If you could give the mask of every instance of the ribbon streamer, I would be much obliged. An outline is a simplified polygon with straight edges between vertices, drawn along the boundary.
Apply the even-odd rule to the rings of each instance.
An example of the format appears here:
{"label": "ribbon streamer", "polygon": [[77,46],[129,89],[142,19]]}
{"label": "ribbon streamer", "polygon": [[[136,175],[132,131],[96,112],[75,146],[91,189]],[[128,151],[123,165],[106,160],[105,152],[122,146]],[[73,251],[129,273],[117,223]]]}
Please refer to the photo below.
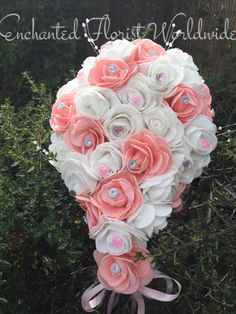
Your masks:
{"label": "ribbon streamer", "polygon": [[[178,292],[174,294],[166,293],[156,290],[152,288],[144,287],[140,287],[132,296],[132,308],[131,313],[135,313],[135,309],[137,306],[137,314],[145,314],[145,304],[143,296],[153,300],[165,302],[170,302],[177,298],[181,290],[181,286],[179,282],[163,273],[156,270],[154,272],[154,279],[165,279],[167,283],[167,290],[169,290],[170,285],[170,281],[175,283],[178,288]],[[95,308],[102,304],[104,298],[107,290],[105,288],[101,283],[96,286],[92,285],[83,293],[81,302],[84,310],[87,312],[91,312],[95,310]],[[111,314],[114,307],[117,302],[117,293],[113,290],[110,296],[108,303],[107,314]]]}

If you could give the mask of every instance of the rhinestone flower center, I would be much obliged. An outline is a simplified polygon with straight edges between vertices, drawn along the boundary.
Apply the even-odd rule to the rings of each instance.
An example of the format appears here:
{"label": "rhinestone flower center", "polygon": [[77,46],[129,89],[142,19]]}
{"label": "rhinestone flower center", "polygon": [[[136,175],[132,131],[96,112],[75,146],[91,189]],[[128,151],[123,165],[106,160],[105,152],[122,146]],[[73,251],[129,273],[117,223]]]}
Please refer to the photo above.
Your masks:
{"label": "rhinestone flower center", "polygon": [[114,74],[118,72],[118,67],[114,64],[110,64],[108,67],[108,71],[110,74]]}
{"label": "rhinestone flower center", "polygon": [[183,163],[182,162],[184,168],[191,168],[192,165],[190,160],[184,160]]}
{"label": "rhinestone flower center", "polygon": [[151,57],[156,56],[157,55],[155,50],[151,49],[148,51],[148,55]]}
{"label": "rhinestone flower center", "polygon": [[185,96],[182,96],[182,100],[183,104],[187,105],[190,101],[189,97],[187,95],[183,95]]}
{"label": "rhinestone flower center", "polygon": [[118,197],[119,193],[117,189],[113,187],[109,190],[108,194],[109,192],[109,197],[112,199],[116,199],[114,198]]}
{"label": "rhinestone flower center", "polygon": [[166,74],[162,72],[158,73],[157,72],[156,79],[159,83],[164,83],[164,82],[166,79]]}
{"label": "rhinestone flower center", "polygon": [[113,135],[116,137],[120,137],[124,131],[124,127],[122,126],[114,126],[113,129]]}
{"label": "rhinestone flower center", "polygon": [[85,148],[86,147],[91,147],[93,144],[93,139],[91,137],[87,137],[84,141]]}
{"label": "rhinestone flower center", "polygon": [[62,102],[63,103],[58,104],[57,108],[58,110],[62,110],[65,106],[66,105]]}
{"label": "rhinestone flower center", "polygon": [[121,266],[117,263],[115,263],[111,265],[111,272],[114,274],[119,274],[121,271]]}
{"label": "rhinestone flower center", "polygon": [[133,170],[133,169],[137,168],[137,161],[135,159],[131,159],[128,164],[129,169]]}

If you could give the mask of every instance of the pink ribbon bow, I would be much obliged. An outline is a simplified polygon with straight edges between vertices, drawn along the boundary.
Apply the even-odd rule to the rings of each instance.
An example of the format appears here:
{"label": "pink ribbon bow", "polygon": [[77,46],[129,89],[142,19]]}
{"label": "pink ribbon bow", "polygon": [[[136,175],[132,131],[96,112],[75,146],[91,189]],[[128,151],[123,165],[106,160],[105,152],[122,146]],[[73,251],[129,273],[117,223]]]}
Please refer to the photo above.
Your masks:
{"label": "pink ribbon bow", "polygon": [[[177,298],[181,290],[181,286],[179,282],[163,273],[156,270],[154,272],[154,279],[161,278],[166,280],[167,284],[167,290],[172,290],[173,286],[172,281],[176,284],[178,288],[178,292],[174,294],[166,293],[151,288],[145,287],[141,287],[132,295],[133,299],[132,310],[131,312],[134,313],[137,304],[137,314],[145,314],[145,304],[143,296],[144,296],[150,299],[164,302],[168,302],[172,301]],[[95,285],[97,286],[92,285],[83,293],[81,301],[83,309],[87,312],[91,312],[102,303],[104,298],[107,291],[102,284]],[[107,314],[111,314],[112,310],[115,305],[116,301],[116,292],[112,290],[108,303]]]}

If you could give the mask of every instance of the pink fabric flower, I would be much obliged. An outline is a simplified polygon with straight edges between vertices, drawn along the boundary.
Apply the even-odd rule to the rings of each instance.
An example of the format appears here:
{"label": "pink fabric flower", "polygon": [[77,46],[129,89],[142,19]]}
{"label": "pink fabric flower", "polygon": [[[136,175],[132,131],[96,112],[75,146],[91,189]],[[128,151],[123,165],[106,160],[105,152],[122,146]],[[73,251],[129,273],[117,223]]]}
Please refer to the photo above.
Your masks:
{"label": "pink fabric flower", "polygon": [[172,158],[170,149],[167,143],[163,138],[159,137],[155,137],[149,130],[144,130],[139,133],[132,136],[125,141],[123,149],[125,166],[129,172],[136,176],[138,182],[142,181],[151,176],[158,175],[165,173],[170,167],[172,163]]}
{"label": "pink fabric flower", "polygon": [[134,59],[137,63],[149,62],[153,60],[162,55],[165,55],[166,53],[165,49],[161,46],[149,39],[137,39],[133,41],[132,40],[132,44],[136,45],[137,49],[135,54]]}
{"label": "pink fabric flower", "polygon": [[[94,257],[96,261],[98,266],[98,270],[97,275],[99,280],[104,287],[108,290],[112,290],[118,293],[128,294],[132,294],[136,292],[140,287],[148,285],[152,280],[154,275],[153,273],[152,260],[148,257],[150,253],[144,247],[133,246],[132,251],[128,253],[118,256],[113,256],[108,254],[104,254],[97,251],[94,252]],[[136,256],[136,252],[141,252],[146,259],[137,261]]]}
{"label": "pink fabric flower", "polygon": [[71,121],[71,123],[64,135],[64,138],[67,145],[70,148],[74,151],[84,154],[95,149],[97,145],[102,144],[106,140],[104,132],[102,126],[99,121],[96,120],[89,117],[83,116],[74,116]]}
{"label": "pink fabric flower", "polygon": [[205,83],[204,86],[201,92],[202,93],[203,101],[203,105],[204,103],[203,109],[201,113],[206,116],[207,116],[212,119],[215,116],[214,111],[211,107],[212,101],[212,97],[210,93],[210,91],[207,85]]}
{"label": "pink fabric flower", "polygon": [[181,211],[182,207],[182,201],[181,196],[185,189],[186,189],[187,185],[185,184],[180,184],[177,191],[174,195],[172,201],[173,212],[177,212]]}
{"label": "pink fabric flower", "polygon": [[99,221],[101,216],[101,212],[99,211],[98,207],[93,204],[93,199],[90,195],[84,194],[82,195],[76,196],[76,200],[80,203],[80,207],[83,208],[86,213],[86,219],[88,224],[89,230],[89,232],[91,232],[93,228],[97,225]]}
{"label": "pink fabric flower", "polygon": [[172,96],[166,99],[169,105],[176,114],[178,118],[182,123],[186,123],[194,118],[202,112],[204,106],[202,94],[189,86],[183,85],[179,85],[178,87]]}
{"label": "pink fabric flower", "polygon": [[56,132],[64,133],[70,124],[70,121],[72,117],[76,112],[76,110],[74,104],[74,94],[70,93],[64,95],[57,100],[54,104],[52,108],[52,111],[50,121],[51,128]]}
{"label": "pink fabric flower", "polygon": [[90,70],[88,80],[89,84],[112,89],[115,90],[119,88],[125,84],[136,72],[137,68],[137,64],[131,59],[126,60],[120,59],[114,59],[116,60],[108,59],[103,59],[98,61],[97,61],[95,66]]}
{"label": "pink fabric flower", "polygon": [[133,175],[125,171],[123,171],[105,179],[100,182],[92,196],[81,195],[76,197],[79,202],[82,201],[82,205],[84,206],[87,213],[87,217],[88,223],[90,229],[97,225],[101,216],[103,215],[107,218],[111,218],[119,220],[124,220],[128,219],[130,215],[137,211],[142,204],[142,197],[140,189],[138,187],[136,179]]}

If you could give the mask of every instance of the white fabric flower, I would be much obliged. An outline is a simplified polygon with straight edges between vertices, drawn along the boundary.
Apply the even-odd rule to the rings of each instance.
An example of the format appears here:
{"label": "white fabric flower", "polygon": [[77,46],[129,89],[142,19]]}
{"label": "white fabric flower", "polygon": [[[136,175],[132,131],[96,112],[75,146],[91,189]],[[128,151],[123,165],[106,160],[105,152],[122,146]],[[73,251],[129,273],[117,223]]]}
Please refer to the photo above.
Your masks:
{"label": "white fabric flower", "polygon": [[208,117],[201,115],[196,118],[190,122],[185,125],[185,130],[184,134],[186,142],[189,148],[191,153],[194,154],[191,156],[197,155],[206,156],[210,154],[216,147],[217,143],[217,137],[215,136],[216,130],[216,126],[212,123]]}
{"label": "white fabric flower", "polygon": [[89,57],[85,59],[82,65],[82,68],[78,71],[77,75],[77,79],[80,85],[80,87],[84,88],[85,87],[89,87],[90,84],[88,82],[88,76],[91,69],[92,68],[94,67],[97,59],[97,57]]}
{"label": "white fabric flower", "polygon": [[143,118],[146,125],[149,130],[155,135],[164,137],[171,147],[174,147],[182,145],[183,137],[184,133],[184,129],[183,125],[177,117],[174,111],[167,106],[163,105],[154,108],[150,110],[143,113]]}
{"label": "white fabric flower", "polygon": [[114,220],[108,220],[104,217],[102,217],[99,223],[98,227],[92,230],[90,237],[96,240],[96,247],[99,252],[104,253],[108,253],[112,255],[121,255],[127,253],[131,251],[134,244],[138,244],[142,245],[147,239],[142,231],[137,229],[130,225],[122,221]]}
{"label": "white fabric flower", "polygon": [[202,91],[202,90],[204,86],[204,81],[202,77],[201,77],[197,71],[187,68],[185,68],[183,69],[184,73],[184,77],[182,83],[185,85],[191,86],[193,88],[199,90],[197,91]]}
{"label": "white fabric flower", "polygon": [[100,53],[98,57],[100,59],[123,59],[132,57],[136,48],[136,46],[132,44],[132,43],[125,39],[117,39],[117,40],[110,42],[112,41],[107,42],[106,44],[101,47],[101,49]]}
{"label": "white fabric flower", "polygon": [[193,178],[200,176],[202,172],[204,167],[208,165],[210,161],[210,153],[215,149],[217,145],[216,128],[215,124],[212,123],[208,117],[200,115],[189,123],[185,125],[185,140],[188,147],[190,151],[190,155],[193,163],[193,170],[194,168]]}
{"label": "white fabric flower", "polygon": [[149,64],[147,72],[147,77],[149,78],[148,83],[150,88],[162,94],[166,97],[171,95],[173,91],[177,86],[177,85],[181,83],[183,79],[183,68],[180,66],[171,63],[170,57],[166,56],[160,56],[160,57],[150,63]]}
{"label": "white fabric flower", "polygon": [[192,56],[187,53],[182,51],[182,50],[177,48],[173,48],[166,51],[166,53],[170,58],[172,63],[181,66],[186,67],[193,70],[198,71],[198,68],[193,61],[193,60]]}
{"label": "white fabric flower", "polygon": [[191,183],[195,176],[196,169],[195,169],[194,165],[189,149],[187,145],[183,145],[180,147],[174,148],[172,151],[173,164],[172,167],[178,171],[178,178],[180,183],[187,184]]}
{"label": "white fabric flower", "polygon": [[78,115],[85,115],[90,116],[99,120],[104,121],[105,116],[111,107],[121,103],[116,95],[111,89],[98,87],[88,87],[90,88],[85,88],[79,91],[75,97],[75,105]]}
{"label": "white fabric flower", "polygon": [[115,106],[111,108],[106,117],[106,120],[104,124],[104,127],[107,135],[110,140],[119,139],[123,139],[128,137],[134,133],[136,133],[142,130],[143,128],[142,117],[141,113],[132,106],[128,105],[122,105],[124,104],[116,106]]}
{"label": "white fabric flower", "polygon": [[91,69],[94,67],[97,59],[97,57],[91,56],[89,57],[87,57],[84,61],[82,65],[83,70],[83,72],[84,70],[87,75],[90,70]]}
{"label": "white fabric flower", "polygon": [[68,154],[65,159],[62,163],[60,168],[61,170],[61,175],[69,191],[74,191],[78,195],[92,192],[95,190],[97,183],[97,179],[91,171],[87,163],[87,159],[84,155],[77,153],[73,152]]}
{"label": "white fabric flower", "polygon": [[70,93],[74,93],[78,92],[81,87],[81,85],[78,79],[76,78],[73,79],[69,81],[58,90],[56,97],[57,100],[63,96],[64,95]]}
{"label": "white fabric flower", "polygon": [[170,204],[172,203],[173,193],[173,187],[179,185],[178,178],[176,175],[177,171],[175,170],[171,170],[167,172],[167,173],[149,178],[139,185],[140,189],[141,189],[144,200],[152,204]]}
{"label": "white fabric flower", "polygon": [[59,135],[55,133],[54,132],[51,136],[51,143],[49,147],[49,152],[55,155],[56,160],[50,160],[49,162],[56,168],[58,172],[61,172],[61,164],[64,160],[66,157],[71,151],[66,145],[64,141],[63,135]]}
{"label": "white fabric flower", "polygon": [[98,178],[102,178],[110,176],[123,169],[123,164],[121,146],[121,141],[117,140],[116,141],[108,142],[98,145],[95,150],[91,153],[89,160],[90,168],[93,172]]}
{"label": "white fabric flower", "polygon": [[137,213],[132,217],[128,220],[128,223],[136,228],[141,230],[150,238],[152,237],[153,233],[158,234],[160,230],[164,229],[167,225],[167,217],[169,217],[172,211],[172,210],[171,206],[163,204],[154,204],[144,203],[143,205]]}
{"label": "white fabric flower", "polygon": [[138,111],[144,112],[161,104],[163,99],[163,97],[159,94],[151,90],[147,85],[147,78],[142,73],[138,73],[134,78],[130,79],[127,85],[119,90],[117,94],[122,102],[126,104],[130,104],[134,106]]}

